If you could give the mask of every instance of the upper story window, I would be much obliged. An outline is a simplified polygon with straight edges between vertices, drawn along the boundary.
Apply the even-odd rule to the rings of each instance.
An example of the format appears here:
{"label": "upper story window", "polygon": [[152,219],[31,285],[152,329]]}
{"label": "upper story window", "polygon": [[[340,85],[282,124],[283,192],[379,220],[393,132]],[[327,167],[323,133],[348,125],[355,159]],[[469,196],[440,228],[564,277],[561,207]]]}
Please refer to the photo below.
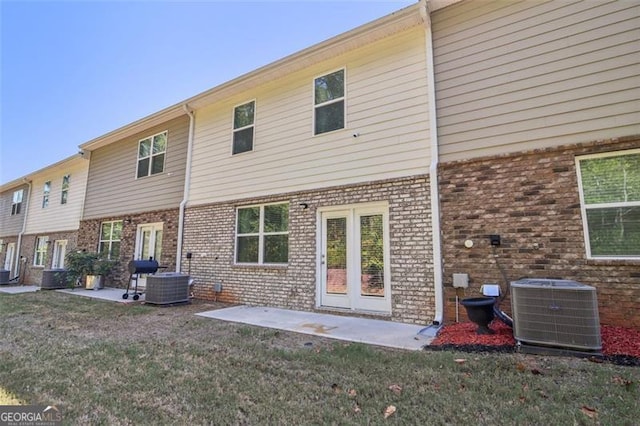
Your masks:
{"label": "upper story window", "polygon": [[19,190],[15,191],[14,190],[12,200],[11,215],[17,215],[21,213],[21,207],[23,199],[24,192],[23,188]]}
{"label": "upper story window", "polygon": [[582,213],[587,251],[587,256],[591,258],[640,258],[640,149],[585,156],[576,158]]}
{"label": "upper story window", "polygon": [[165,131],[146,138],[139,141],[138,149],[137,178],[148,176],[164,172],[166,148],[167,148],[167,131]]}
{"label": "upper story window", "polygon": [[61,200],[61,204],[67,204],[70,180],[70,175],[64,175],[62,181]]}
{"label": "upper story window", "polygon": [[37,237],[36,243],[33,266],[45,266],[49,240],[47,236],[43,236],[41,237]]}
{"label": "upper story window", "polygon": [[314,134],[316,135],[344,128],[345,126],[345,69],[337,71],[314,79]]}
{"label": "upper story window", "polygon": [[109,221],[101,223],[101,228],[99,246],[98,252],[107,256],[108,259],[118,259],[120,254],[120,245],[122,234],[122,229],[123,221]]}
{"label": "upper story window", "polygon": [[253,150],[253,149],[255,114],[255,100],[241,105],[234,107],[233,128],[233,139],[232,154],[237,154]]}
{"label": "upper story window", "polygon": [[280,203],[238,208],[237,213],[236,240],[236,263],[267,264],[286,264],[288,260],[288,223],[289,203]]}
{"label": "upper story window", "polygon": [[43,189],[42,208],[46,208],[49,204],[49,199],[51,188],[51,181],[48,181],[44,183]]}

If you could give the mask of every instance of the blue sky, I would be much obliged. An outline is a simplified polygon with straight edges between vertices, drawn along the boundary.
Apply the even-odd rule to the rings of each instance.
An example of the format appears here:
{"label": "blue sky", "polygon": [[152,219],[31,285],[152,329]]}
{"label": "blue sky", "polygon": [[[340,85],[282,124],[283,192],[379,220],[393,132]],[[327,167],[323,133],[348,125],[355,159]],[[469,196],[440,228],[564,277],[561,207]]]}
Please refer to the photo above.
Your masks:
{"label": "blue sky", "polygon": [[363,0],[339,1],[192,1],[72,1],[0,0],[1,55],[0,156],[0,185],[52,164],[76,153],[78,145],[295,52],[412,4],[418,0],[367,1]]}

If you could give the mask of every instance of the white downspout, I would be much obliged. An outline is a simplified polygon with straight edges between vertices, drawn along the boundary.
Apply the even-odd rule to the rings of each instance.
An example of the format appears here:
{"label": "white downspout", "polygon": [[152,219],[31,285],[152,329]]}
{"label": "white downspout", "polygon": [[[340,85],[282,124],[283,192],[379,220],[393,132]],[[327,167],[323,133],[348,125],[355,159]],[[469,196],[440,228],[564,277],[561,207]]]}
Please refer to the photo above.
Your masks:
{"label": "white downspout", "polygon": [[432,230],[434,285],[435,305],[436,309],[433,324],[438,325],[443,324],[443,311],[444,301],[443,286],[441,237],[438,173],[439,153],[438,131],[436,107],[435,78],[432,31],[428,0],[421,0],[420,12],[422,16],[425,30],[428,94],[428,108],[430,135],[431,159],[429,172]]}
{"label": "white downspout", "polygon": [[28,188],[26,200],[25,204],[23,224],[22,229],[18,235],[16,255],[15,263],[17,276],[20,277],[18,282],[24,282],[24,278],[21,274],[21,262],[22,258],[21,253],[21,248],[22,236],[25,234],[26,230],[28,216],[29,204],[29,200],[32,195],[32,181],[28,181]]}
{"label": "white downspout", "polygon": [[184,224],[185,208],[189,198],[192,155],[195,121],[195,115],[193,110],[185,103],[183,107],[190,120],[189,124],[188,141],[184,188],[183,199],[180,204],[179,209],[178,237],[176,259],[176,272],[181,272],[182,249],[183,241]]}

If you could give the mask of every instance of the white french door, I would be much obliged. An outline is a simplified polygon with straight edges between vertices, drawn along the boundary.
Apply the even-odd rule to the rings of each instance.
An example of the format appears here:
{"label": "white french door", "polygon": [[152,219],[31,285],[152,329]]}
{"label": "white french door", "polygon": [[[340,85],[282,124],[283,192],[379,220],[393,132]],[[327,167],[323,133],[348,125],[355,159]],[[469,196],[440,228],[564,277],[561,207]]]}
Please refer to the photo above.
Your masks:
{"label": "white french door", "polygon": [[67,240],[56,240],[54,243],[54,247],[52,263],[52,269],[64,269],[64,265],[65,259],[66,254]]}
{"label": "white french door", "polygon": [[15,265],[15,243],[8,243],[7,245],[4,264],[4,269],[10,271],[10,279],[16,276],[14,265]]}
{"label": "white french door", "polygon": [[318,291],[319,295],[319,306],[385,313],[391,313],[388,231],[388,209],[386,205],[364,205],[324,211],[320,213],[319,275]]}
{"label": "white french door", "polygon": [[[160,262],[162,246],[163,228],[163,223],[151,223],[151,224],[138,225],[137,231],[135,255],[135,260],[149,260],[151,259]],[[147,274],[138,274],[138,287],[145,287]]]}

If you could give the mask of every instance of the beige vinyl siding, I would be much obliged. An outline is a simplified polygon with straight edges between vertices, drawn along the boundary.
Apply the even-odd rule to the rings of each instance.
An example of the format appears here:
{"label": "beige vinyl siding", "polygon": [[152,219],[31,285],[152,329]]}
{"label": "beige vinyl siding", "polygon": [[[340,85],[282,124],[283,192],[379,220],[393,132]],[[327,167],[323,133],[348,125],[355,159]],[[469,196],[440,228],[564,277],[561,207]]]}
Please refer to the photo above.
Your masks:
{"label": "beige vinyl siding", "polygon": [[640,134],[640,3],[632,1],[590,1],[580,2],[558,1],[531,1],[515,2],[496,1],[492,2],[463,2],[433,13],[434,46],[439,144],[442,161],[462,159],[636,134]]}
{"label": "beige vinyl siding", "polygon": [[[6,191],[0,194],[0,237],[15,236],[19,234],[22,230],[25,217],[27,210],[27,201],[29,196],[28,185],[17,186]],[[24,189],[23,199],[21,209],[21,213],[17,215],[11,215],[13,195],[14,192],[19,190]]]}
{"label": "beige vinyl siding", "polygon": [[[89,161],[78,156],[77,158],[51,170],[45,169],[32,177],[32,192],[29,202],[29,210],[26,229],[26,234],[41,234],[78,229],[81,217],[88,175]],[[69,191],[66,204],[61,204],[62,186],[63,175],[70,175]],[[51,181],[51,187],[48,206],[42,209],[43,190],[44,182]]]}
{"label": "beige vinyl siding", "polygon": [[[233,199],[428,173],[430,159],[424,29],[416,27],[287,76],[197,111],[189,205]],[[346,128],[313,137],[313,81],[316,77],[345,67],[346,71]],[[231,156],[231,117],[233,106],[250,99],[256,99],[254,151]]]}
{"label": "beige vinyl siding", "polygon": [[[86,199],[83,219],[90,219],[178,207],[183,197],[189,118],[185,115],[122,140],[92,151],[90,165]],[[136,179],[138,144],[141,139],[168,130],[168,139],[163,173],[161,173]]]}

